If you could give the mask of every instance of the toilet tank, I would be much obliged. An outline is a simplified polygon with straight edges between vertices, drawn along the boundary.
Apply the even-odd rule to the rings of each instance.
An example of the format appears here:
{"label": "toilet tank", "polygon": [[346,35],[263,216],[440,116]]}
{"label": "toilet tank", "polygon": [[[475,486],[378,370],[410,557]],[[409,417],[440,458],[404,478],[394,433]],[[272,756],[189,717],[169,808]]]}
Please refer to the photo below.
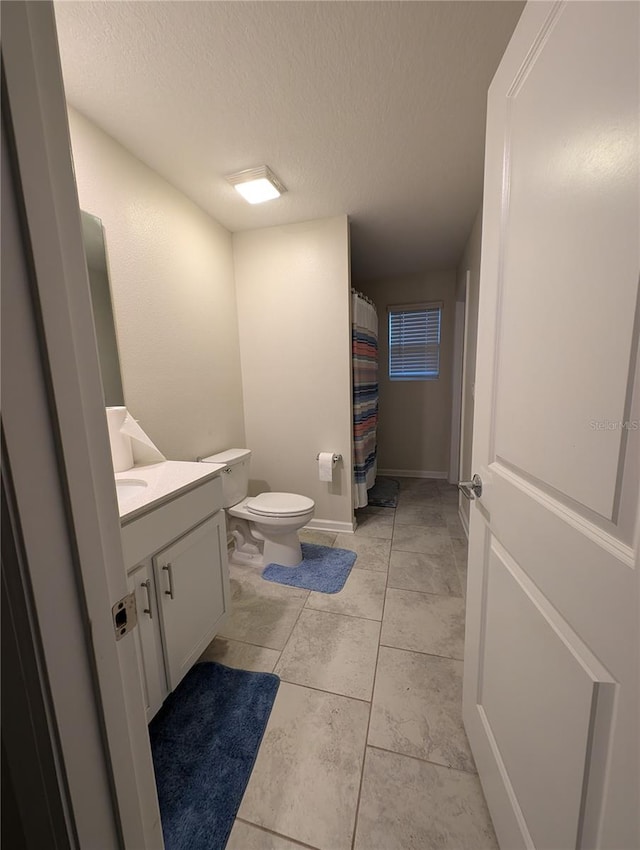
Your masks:
{"label": "toilet tank", "polygon": [[249,472],[251,449],[230,449],[202,459],[202,462],[217,463],[223,463],[228,467],[221,474],[223,490],[223,506],[227,508],[237,504],[248,495]]}

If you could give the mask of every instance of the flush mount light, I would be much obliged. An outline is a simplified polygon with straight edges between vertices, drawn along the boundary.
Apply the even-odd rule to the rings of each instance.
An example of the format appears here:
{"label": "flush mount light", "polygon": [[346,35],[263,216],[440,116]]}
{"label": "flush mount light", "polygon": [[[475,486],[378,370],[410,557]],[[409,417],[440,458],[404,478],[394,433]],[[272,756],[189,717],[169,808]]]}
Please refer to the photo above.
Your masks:
{"label": "flush mount light", "polygon": [[227,176],[228,182],[251,204],[256,204],[277,198],[287,190],[284,186],[267,166],[263,166],[246,170]]}

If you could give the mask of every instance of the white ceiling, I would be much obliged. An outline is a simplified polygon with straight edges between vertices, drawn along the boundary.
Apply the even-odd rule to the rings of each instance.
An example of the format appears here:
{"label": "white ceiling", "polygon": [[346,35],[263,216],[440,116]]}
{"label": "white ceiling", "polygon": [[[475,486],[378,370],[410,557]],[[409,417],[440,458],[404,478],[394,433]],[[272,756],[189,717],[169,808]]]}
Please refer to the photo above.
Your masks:
{"label": "white ceiling", "polygon": [[[221,2],[64,2],[55,4],[66,91],[69,101],[233,232],[347,213],[351,218],[353,276],[355,281],[456,265],[481,199],[486,91],[524,4],[520,2],[354,2]],[[267,163],[290,191],[279,199],[260,206],[248,206],[224,180],[226,174]]]}

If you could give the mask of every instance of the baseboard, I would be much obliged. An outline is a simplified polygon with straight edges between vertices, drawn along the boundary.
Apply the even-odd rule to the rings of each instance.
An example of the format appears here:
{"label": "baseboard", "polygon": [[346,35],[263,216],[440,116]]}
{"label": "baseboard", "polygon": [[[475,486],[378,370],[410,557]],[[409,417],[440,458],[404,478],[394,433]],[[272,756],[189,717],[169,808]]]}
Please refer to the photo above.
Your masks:
{"label": "baseboard", "polygon": [[469,538],[469,529],[467,517],[460,506],[459,506],[458,513],[463,530],[468,540]]}
{"label": "baseboard", "polygon": [[304,527],[309,530],[322,531],[333,533],[354,533],[355,529],[355,521],[347,522],[314,518]]}
{"label": "baseboard", "polygon": [[398,476],[403,477],[418,478],[448,479],[449,471],[408,470],[404,469],[378,469],[378,473],[382,475]]}

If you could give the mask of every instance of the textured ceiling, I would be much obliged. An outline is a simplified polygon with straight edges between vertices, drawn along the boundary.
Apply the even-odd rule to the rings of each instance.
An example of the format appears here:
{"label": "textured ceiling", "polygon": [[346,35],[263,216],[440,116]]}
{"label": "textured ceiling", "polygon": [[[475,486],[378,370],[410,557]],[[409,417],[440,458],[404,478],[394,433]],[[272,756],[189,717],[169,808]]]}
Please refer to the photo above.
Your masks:
{"label": "textured ceiling", "polygon": [[[64,0],[55,5],[65,85],[69,102],[175,185],[232,232],[347,213],[352,222],[352,260],[354,281],[456,265],[481,199],[486,91],[524,5],[519,2],[275,2],[75,2]],[[248,206],[225,181],[226,174],[267,163],[290,190],[278,200],[259,206]]]}

